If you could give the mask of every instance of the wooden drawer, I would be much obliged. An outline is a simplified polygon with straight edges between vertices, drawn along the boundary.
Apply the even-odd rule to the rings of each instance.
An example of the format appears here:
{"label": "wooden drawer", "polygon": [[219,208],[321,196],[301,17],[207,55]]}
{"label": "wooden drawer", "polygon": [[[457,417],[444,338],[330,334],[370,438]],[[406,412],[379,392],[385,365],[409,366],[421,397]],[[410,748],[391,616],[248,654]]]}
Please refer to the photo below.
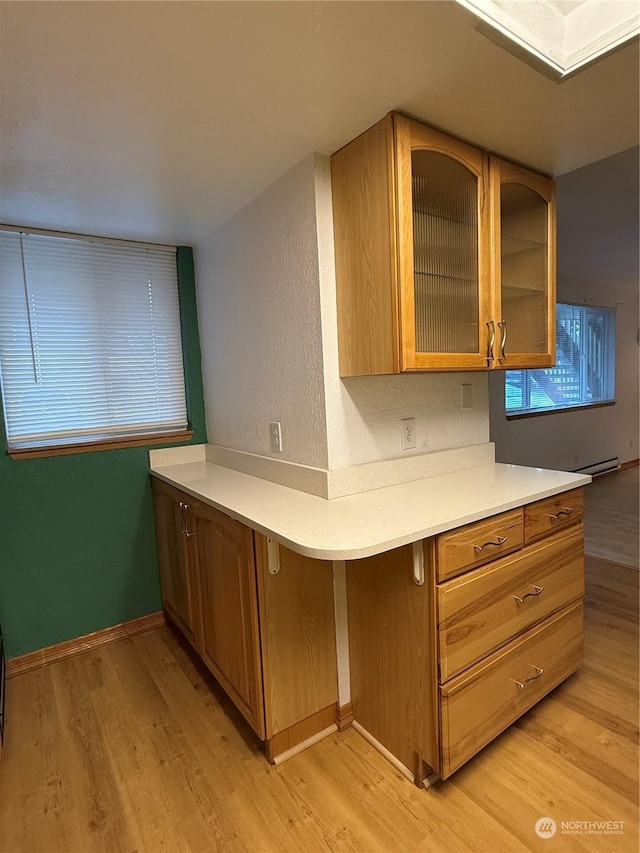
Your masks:
{"label": "wooden drawer", "polygon": [[581,488],[559,494],[526,506],[524,510],[524,536],[525,544],[535,541],[552,533],[582,520],[584,515],[584,508],[583,489]]}
{"label": "wooden drawer", "polygon": [[580,666],[582,659],[582,603],[577,603],[551,617],[479,664],[441,687],[441,746],[442,754],[441,777],[446,778]]}
{"label": "wooden drawer", "polygon": [[520,508],[490,518],[461,527],[437,537],[437,580],[440,582],[456,576],[468,570],[479,566],[522,547],[523,541],[523,512]]}
{"label": "wooden drawer", "polygon": [[583,528],[581,524],[508,556],[437,587],[439,634],[439,653],[441,681],[445,681],[478,661],[530,627],[584,594],[584,551]]}

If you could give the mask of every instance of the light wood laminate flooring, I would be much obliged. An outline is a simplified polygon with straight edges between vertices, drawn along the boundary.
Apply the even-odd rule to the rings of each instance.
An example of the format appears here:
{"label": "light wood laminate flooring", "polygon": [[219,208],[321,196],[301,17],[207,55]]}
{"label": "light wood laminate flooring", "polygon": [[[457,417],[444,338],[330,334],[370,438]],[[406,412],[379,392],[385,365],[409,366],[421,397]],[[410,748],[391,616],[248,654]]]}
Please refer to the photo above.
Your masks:
{"label": "light wood laminate flooring", "polygon": [[585,549],[588,554],[614,562],[640,568],[640,531],[639,527],[640,507],[640,467],[636,466],[595,479],[585,489]]}
{"label": "light wood laminate flooring", "polygon": [[[331,736],[278,767],[269,766],[247,724],[173,630],[168,627],[91,651],[8,681],[7,740],[2,759],[0,783],[0,850],[4,853],[168,853],[354,851],[421,851],[425,853],[500,853],[576,851],[636,853],[638,846],[638,585],[640,572],[588,557],[584,666],[450,779],[425,792],[412,785],[352,729]],[[537,837],[534,824],[542,816],[556,820],[557,832],[551,839]],[[609,828],[584,824],[611,821]]]}

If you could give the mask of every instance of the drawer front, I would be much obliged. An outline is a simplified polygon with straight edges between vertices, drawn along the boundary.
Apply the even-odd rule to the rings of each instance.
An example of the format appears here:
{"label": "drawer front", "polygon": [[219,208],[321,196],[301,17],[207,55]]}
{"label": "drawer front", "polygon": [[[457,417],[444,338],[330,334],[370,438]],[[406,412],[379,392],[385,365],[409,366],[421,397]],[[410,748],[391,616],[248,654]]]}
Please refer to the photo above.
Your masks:
{"label": "drawer front", "polygon": [[525,506],[524,513],[525,544],[535,541],[556,531],[564,528],[583,520],[584,512],[583,488],[580,488]]}
{"label": "drawer front", "polygon": [[479,566],[522,547],[523,541],[523,512],[520,508],[488,519],[473,523],[437,537],[437,578],[439,582],[443,581]]}
{"label": "drawer front", "polygon": [[442,777],[446,778],[579,667],[582,661],[582,604],[577,603],[544,621],[508,646],[441,688],[441,721]]}
{"label": "drawer front", "polygon": [[581,524],[518,552],[439,586],[438,591],[439,648],[441,683],[446,681],[500,647],[530,627],[584,594],[584,549],[583,528]]}

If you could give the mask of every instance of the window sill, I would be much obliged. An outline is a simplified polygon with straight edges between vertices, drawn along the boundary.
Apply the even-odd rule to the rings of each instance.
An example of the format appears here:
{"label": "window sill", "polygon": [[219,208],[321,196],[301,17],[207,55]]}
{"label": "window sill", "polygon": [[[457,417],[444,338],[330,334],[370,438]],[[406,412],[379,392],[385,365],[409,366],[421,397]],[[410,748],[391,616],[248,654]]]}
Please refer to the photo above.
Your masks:
{"label": "window sill", "polygon": [[561,414],[569,412],[573,412],[614,406],[617,401],[613,400],[610,401],[553,409],[548,409],[544,410],[513,414],[506,414],[506,420],[515,420],[548,415]]}
{"label": "window sill", "polygon": [[104,439],[99,441],[25,448],[7,450],[8,455],[15,460],[67,455],[82,453],[95,452],[151,445],[185,442],[190,441],[194,434],[192,430],[183,431],[160,434],[156,433],[125,438]]}

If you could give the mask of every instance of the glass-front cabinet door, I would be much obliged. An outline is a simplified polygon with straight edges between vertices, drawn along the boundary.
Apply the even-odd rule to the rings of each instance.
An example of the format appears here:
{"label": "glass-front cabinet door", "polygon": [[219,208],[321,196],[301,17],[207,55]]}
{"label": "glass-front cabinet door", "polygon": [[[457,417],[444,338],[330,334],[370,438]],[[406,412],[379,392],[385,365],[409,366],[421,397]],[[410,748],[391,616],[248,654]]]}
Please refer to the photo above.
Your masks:
{"label": "glass-front cabinet door", "polygon": [[491,192],[493,301],[491,310],[490,329],[493,346],[493,366],[501,369],[547,367],[555,364],[555,273],[556,257],[555,234],[555,185],[551,179],[495,157],[490,158]]}
{"label": "glass-front cabinet door", "polygon": [[399,314],[402,370],[446,369],[445,370],[486,368],[489,340],[490,274],[488,183],[488,155],[474,147],[396,114],[395,135],[397,174],[398,274]]}

